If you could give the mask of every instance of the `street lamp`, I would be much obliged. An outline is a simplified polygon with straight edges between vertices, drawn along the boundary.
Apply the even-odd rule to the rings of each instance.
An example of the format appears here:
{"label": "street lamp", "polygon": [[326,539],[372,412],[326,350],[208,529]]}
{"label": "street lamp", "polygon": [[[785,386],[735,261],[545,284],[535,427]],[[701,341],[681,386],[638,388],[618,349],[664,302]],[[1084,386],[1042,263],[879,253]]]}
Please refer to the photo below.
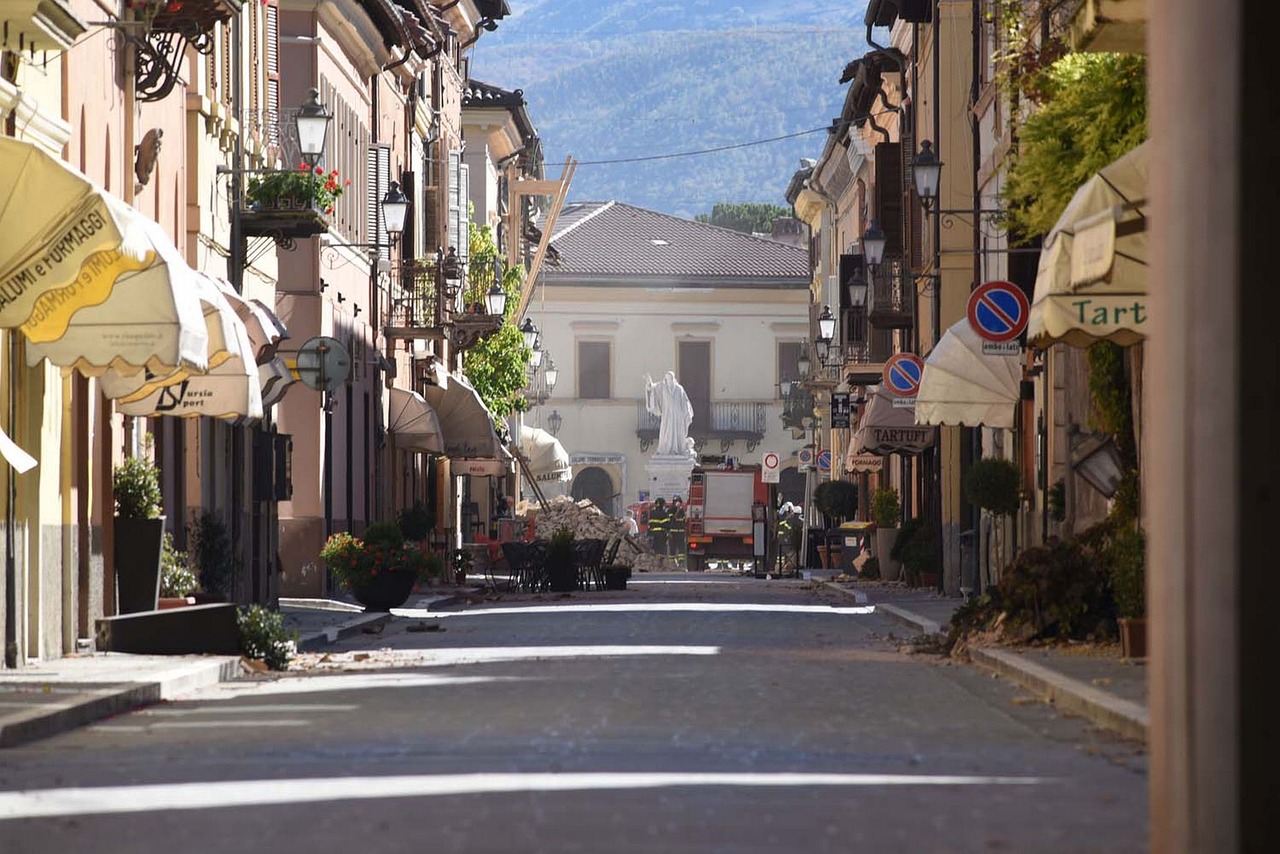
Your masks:
{"label": "street lamp", "polygon": [[548,364],[544,372],[544,377],[546,384],[549,393],[553,391],[558,379],[558,370],[555,365],[554,360],[548,356]]}
{"label": "street lamp", "polygon": [[917,195],[926,211],[930,210],[938,195],[942,162],[938,160],[932,149],[932,143],[928,140],[922,140],[920,150],[912,160],[912,175]]}
{"label": "street lamp", "polygon": [[529,360],[531,366],[536,370],[540,366],[544,352],[541,345],[540,336],[536,336]]}
{"label": "street lamp", "polygon": [[818,330],[817,341],[823,341],[829,344],[834,340],[836,320],[832,314],[829,305],[824,305],[822,313],[817,320]]}
{"label": "street lamp", "polygon": [[535,348],[539,338],[539,332],[538,328],[533,322],[531,318],[527,317],[520,328],[524,341],[525,346],[531,350]]}
{"label": "street lamp", "polygon": [[485,298],[487,314],[501,316],[505,315],[505,310],[507,299],[506,293],[499,283],[495,281],[487,293]]}
{"label": "street lamp", "polygon": [[390,237],[393,242],[403,233],[409,205],[409,200],[403,193],[398,182],[390,181],[388,189],[381,202],[383,229]]}
{"label": "street lamp", "polygon": [[311,87],[302,106],[296,115],[295,122],[297,137],[302,160],[313,168],[323,156],[327,137],[328,127],[332,120],[332,115],[319,100],[319,90]]}
{"label": "street lamp", "polygon": [[547,419],[548,427],[552,436],[556,436],[561,428],[563,420],[562,416],[555,409]]}
{"label": "street lamp", "polygon": [[872,220],[863,234],[862,245],[865,262],[870,269],[874,270],[882,263],[887,241],[886,235],[875,220]]}
{"label": "street lamp", "polygon": [[803,345],[797,360],[797,367],[801,378],[806,378],[810,375],[811,367],[811,362],[807,347]]}

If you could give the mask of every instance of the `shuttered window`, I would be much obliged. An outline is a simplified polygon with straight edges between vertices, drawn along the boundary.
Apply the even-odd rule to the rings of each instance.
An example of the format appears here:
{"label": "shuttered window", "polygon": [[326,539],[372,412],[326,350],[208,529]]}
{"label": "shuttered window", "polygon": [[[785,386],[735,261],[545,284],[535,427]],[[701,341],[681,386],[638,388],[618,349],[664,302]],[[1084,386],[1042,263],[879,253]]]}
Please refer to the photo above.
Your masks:
{"label": "shuttered window", "polygon": [[608,399],[612,398],[611,387],[611,343],[599,341],[579,341],[577,348],[577,365],[578,397],[582,399]]}
{"label": "shuttered window", "polygon": [[460,219],[457,237],[458,256],[465,265],[469,260],[469,225],[470,221],[469,198],[469,165],[460,163],[458,171],[458,208],[460,212]]}
{"label": "shuttered window", "polygon": [[[278,156],[280,141],[280,95],[278,7],[272,3],[265,7],[265,22],[266,90],[265,113],[266,143],[269,147],[272,156]],[[297,164],[285,163],[285,168],[290,168]]]}
{"label": "shuttered window", "polygon": [[376,145],[369,148],[366,178],[366,193],[365,232],[370,238],[365,242],[382,244],[382,248],[376,250],[378,258],[389,261],[388,236],[383,227],[381,216],[381,201],[387,190],[389,184],[390,150],[388,146]]}
{"label": "shuttered window", "polygon": [[[798,361],[804,345],[800,342],[790,341],[778,341],[777,346],[777,369],[776,374],[778,383],[785,381],[794,381],[800,379]],[[775,392],[781,397],[781,391],[780,386]]]}
{"label": "shuttered window", "polygon": [[903,258],[904,238],[903,181],[900,144],[883,142],[876,145],[875,151],[876,199],[876,218],[886,237],[885,259]]}

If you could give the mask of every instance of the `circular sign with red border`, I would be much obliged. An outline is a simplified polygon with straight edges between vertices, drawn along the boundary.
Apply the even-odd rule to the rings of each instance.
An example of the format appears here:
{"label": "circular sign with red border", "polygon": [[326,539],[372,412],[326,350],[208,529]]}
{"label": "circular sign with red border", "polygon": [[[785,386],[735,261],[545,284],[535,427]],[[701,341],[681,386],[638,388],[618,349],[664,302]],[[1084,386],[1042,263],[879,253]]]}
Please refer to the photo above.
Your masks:
{"label": "circular sign with red border", "polygon": [[775,452],[766,452],[763,456],[763,467],[767,470],[777,470],[780,466],[780,456]]}
{"label": "circular sign with red border", "polygon": [[1011,282],[998,280],[982,284],[971,293],[967,307],[967,316],[971,327],[983,340],[999,343],[1008,342],[1017,338],[1025,331],[1029,317],[1029,302],[1023,290]]}
{"label": "circular sign with red border", "polygon": [[883,373],[883,379],[885,384],[891,392],[902,397],[915,397],[918,391],[924,368],[924,364],[920,357],[912,353],[900,353],[893,356],[886,362]]}

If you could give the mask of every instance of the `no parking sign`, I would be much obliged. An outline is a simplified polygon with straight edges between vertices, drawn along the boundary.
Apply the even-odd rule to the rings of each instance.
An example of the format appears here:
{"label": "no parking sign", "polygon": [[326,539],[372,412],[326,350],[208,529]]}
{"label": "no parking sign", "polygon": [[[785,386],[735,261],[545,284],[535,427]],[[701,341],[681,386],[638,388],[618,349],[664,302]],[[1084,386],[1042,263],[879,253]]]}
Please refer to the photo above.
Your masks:
{"label": "no parking sign", "polygon": [[1017,340],[1025,331],[1029,317],[1029,301],[1021,288],[1010,282],[997,280],[982,284],[971,293],[967,306],[967,315],[970,325],[983,342],[983,352],[988,354],[1017,355],[1022,349]]}

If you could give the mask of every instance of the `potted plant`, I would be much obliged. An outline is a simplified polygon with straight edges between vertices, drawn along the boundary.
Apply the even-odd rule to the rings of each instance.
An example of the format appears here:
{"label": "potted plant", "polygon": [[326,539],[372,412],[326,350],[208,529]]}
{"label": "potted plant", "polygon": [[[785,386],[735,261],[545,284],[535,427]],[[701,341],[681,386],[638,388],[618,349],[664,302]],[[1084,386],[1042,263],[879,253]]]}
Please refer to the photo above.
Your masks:
{"label": "potted plant", "polygon": [[156,610],[159,601],[165,517],[161,514],[160,472],[146,449],[141,456],[130,457],[114,468],[112,484],[116,507],[113,551],[119,614]]}
{"label": "potted plant", "polygon": [[426,577],[429,566],[429,556],[419,544],[405,542],[396,522],[376,522],[367,527],[361,539],[348,532],[338,532],[329,537],[320,553],[337,583],[352,594],[357,601],[370,611],[386,611],[403,604],[411,594],[415,584]]}
{"label": "potted plant", "polygon": [[892,558],[891,553],[897,534],[897,527],[901,518],[901,509],[897,490],[889,487],[878,488],[872,495],[871,504],[872,520],[876,527],[875,533],[876,555],[882,579],[886,581],[897,581],[899,576],[900,564]]}
{"label": "potted plant", "polygon": [[295,170],[270,171],[256,175],[251,178],[246,189],[246,200],[251,211],[316,210],[332,215],[337,199],[343,195],[345,187],[350,185],[350,180],[341,180],[337,169],[326,172],[322,166],[311,167],[302,162]]}
{"label": "potted plant", "polygon": [[891,559],[899,563],[908,586],[917,587],[938,587],[940,575],[935,544],[935,530],[922,519],[917,518],[902,522],[890,553]]}
{"label": "potted plant", "polygon": [[[831,480],[820,483],[815,489],[813,495],[813,504],[823,516],[825,530],[830,532],[837,528],[845,521],[854,517],[857,511],[858,488],[856,484],[843,480]],[[833,547],[829,541],[817,546],[824,568],[836,568],[840,560],[841,547],[837,539],[837,545]]]}
{"label": "potted plant", "polygon": [[229,600],[238,564],[235,556],[234,547],[228,526],[216,512],[205,510],[196,517],[190,529],[190,558],[195,567],[199,588],[195,595],[198,603],[224,602]]}
{"label": "potted plant", "polygon": [[160,596],[158,606],[161,610],[195,604],[195,600],[192,594],[199,586],[197,577],[188,565],[186,553],[175,548],[172,533],[165,532],[163,538],[161,568]]}
{"label": "potted plant", "polygon": [[434,527],[434,517],[422,502],[416,502],[410,507],[403,508],[398,515],[398,523],[405,540],[415,542],[422,542],[428,539],[431,531]]}
{"label": "potted plant", "polygon": [[964,490],[969,501],[997,516],[1011,516],[1018,511],[1021,501],[1020,490],[1021,472],[1017,465],[1010,460],[987,457],[972,463],[964,478]]}
{"label": "potted plant", "polygon": [[547,548],[546,566],[550,590],[554,592],[569,592],[577,587],[577,572],[574,560],[574,532],[568,528],[560,528],[550,538]]}
{"label": "potted plant", "polygon": [[470,551],[464,548],[455,549],[454,557],[455,583],[461,585],[465,584],[468,576],[472,570],[474,565],[474,554]]}
{"label": "potted plant", "polygon": [[1123,656],[1133,658],[1142,658],[1146,656],[1145,575],[1145,538],[1143,532],[1135,525],[1124,525],[1115,535],[1111,544],[1109,560],[1112,592],[1116,608]]}

